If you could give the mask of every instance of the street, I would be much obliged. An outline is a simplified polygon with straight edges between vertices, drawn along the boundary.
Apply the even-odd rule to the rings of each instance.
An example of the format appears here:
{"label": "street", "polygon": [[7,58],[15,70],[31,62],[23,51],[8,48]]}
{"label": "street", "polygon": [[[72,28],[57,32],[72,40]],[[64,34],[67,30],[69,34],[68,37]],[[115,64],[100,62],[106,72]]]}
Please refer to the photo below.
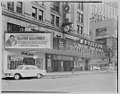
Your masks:
{"label": "street", "polygon": [[58,78],[50,78],[34,79],[36,78],[29,79],[13,80],[2,80],[2,91],[5,92],[10,91],[14,91],[35,92],[41,92],[58,93],[63,92],[61,93],[74,92],[115,92],[113,93],[117,92],[117,72],[105,72],[107,73],[90,74],[80,75],[76,75],[68,77]]}

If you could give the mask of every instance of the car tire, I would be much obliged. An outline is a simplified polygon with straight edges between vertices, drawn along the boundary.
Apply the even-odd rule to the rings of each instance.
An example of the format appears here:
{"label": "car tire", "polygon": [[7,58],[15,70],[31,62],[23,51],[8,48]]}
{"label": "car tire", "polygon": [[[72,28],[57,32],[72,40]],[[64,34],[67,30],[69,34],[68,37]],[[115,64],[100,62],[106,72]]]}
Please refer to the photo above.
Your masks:
{"label": "car tire", "polygon": [[20,74],[15,74],[14,77],[15,80],[19,80],[20,78]]}
{"label": "car tire", "polygon": [[37,74],[37,78],[40,79],[42,75],[41,74]]}

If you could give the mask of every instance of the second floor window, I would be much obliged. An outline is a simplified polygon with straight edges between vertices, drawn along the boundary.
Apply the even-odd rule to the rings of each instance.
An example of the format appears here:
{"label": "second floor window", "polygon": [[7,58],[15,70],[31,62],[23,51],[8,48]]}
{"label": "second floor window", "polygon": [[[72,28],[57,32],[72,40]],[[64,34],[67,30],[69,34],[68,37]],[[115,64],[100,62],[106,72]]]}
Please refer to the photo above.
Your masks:
{"label": "second floor window", "polygon": [[17,2],[16,10],[18,13],[22,13],[22,2]]}
{"label": "second floor window", "polygon": [[59,26],[59,17],[56,16],[56,26]]}
{"label": "second floor window", "polygon": [[37,18],[37,8],[33,7],[32,8],[32,16],[33,18]]}
{"label": "second floor window", "polygon": [[10,32],[21,32],[25,31],[25,27],[18,25],[10,23],[7,23],[7,31]]}
{"label": "second floor window", "polygon": [[55,15],[51,14],[51,24],[54,25],[54,23]]}
{"label": "second floor window", "polygon": [[57,12],[59,12],[60,8],[60,3],[58,2],[52,2],[51,7],[51,9]]}
{"label": "second floor window", "polygon": [[83,23],[83,14],[82,14],[78,12],[77,13],[77,21],[81,23]]}
{"label": "second floor window", "polygon": [[14,11],[14,2],[7,2],[8,11],[9,10]]}
{"label": "second floor window", "polygon": [[41,10],[39,10],[39,20],[42,21],[43,21],[43,11]]}

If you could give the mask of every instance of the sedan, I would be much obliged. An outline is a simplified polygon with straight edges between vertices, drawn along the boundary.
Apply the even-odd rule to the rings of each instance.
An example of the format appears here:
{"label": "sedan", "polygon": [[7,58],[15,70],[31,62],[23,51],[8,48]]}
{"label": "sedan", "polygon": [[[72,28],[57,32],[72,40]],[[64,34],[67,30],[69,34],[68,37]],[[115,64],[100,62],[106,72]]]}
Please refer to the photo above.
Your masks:
{"label": "sedan", "polygon": [[6,70],[8,71],[4,72],[4,77],[14,77],[15,80],[17,80],[23,77],[35,77],[40,78],[45,75],[46,75],[46,70],[40,70],[37,66],[31,65],[20,65],[16,68],[18,69],[10,70]]}

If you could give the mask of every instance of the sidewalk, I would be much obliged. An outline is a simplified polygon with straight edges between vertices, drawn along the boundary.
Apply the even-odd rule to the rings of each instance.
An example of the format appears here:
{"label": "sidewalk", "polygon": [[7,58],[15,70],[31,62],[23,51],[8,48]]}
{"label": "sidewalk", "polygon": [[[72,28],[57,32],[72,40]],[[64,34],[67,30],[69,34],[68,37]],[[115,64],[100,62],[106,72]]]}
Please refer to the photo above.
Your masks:
{"label": "sidewalk", "polygon": [[110,71],[106,70],[95,70],[93,71],[76,71],[72,73],[72,71],[70,72],[48,72],[46,76],[43,77],[46,78],[53,78],[51,79],[59,78],[63,78],[76,76],[81,75],[93,74],[97,73],[95,74],[100,73],[105,73],[118,72],[115,70],[108,70]]}

